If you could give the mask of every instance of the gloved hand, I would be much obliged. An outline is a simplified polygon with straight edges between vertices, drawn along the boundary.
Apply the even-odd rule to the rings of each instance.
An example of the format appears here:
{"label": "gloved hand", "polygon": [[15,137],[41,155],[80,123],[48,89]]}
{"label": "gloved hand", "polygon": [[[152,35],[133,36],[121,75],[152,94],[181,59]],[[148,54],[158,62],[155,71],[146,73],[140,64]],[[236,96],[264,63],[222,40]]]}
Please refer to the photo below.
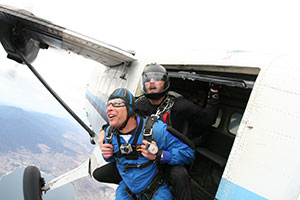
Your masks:
{"label": "gloved hand", "polygon": [[221,88],[223,86],[212,82],[209,83],[209,88],[213,90],[218,90],[218,92]]}
{"label": "gloved hand", "polygon": [[210,82],[209,85],[210,91],[209,89],[208,95],[208,99],[219,100],[219,92],[222,86],[221,85]]}

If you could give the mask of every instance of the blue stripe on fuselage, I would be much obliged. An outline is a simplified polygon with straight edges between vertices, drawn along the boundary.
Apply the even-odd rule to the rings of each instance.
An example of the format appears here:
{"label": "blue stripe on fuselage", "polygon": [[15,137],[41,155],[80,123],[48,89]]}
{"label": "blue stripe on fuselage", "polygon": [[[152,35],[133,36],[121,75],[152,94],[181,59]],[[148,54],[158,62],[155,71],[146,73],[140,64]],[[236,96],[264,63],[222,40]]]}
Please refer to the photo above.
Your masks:
{"label": "blue stripe on fuselage", "polygon": [[87,89],[86,96],[86,97],[90,103],[95,109],[103,119],[107,122],[108,122],[108,120],[106,114],[106,106],[104,101],[102,101],[89,91]]}
{"label": "blue stripe on fuselage", "polygon": [[224,178],[222,178],[215,198],[217,200],[267,200],[267,199],[246,189],[240,186],[235,184]]}

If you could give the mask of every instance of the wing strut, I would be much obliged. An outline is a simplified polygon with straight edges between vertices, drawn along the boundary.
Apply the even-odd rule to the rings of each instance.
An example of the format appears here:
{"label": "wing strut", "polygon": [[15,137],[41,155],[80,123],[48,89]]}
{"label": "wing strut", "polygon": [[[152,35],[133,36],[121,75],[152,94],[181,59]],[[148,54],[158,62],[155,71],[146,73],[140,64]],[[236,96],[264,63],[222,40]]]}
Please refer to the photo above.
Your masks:
{"label": "wing strut", "polygon": [[22,53],[16,48],[14,47],[15,50],[22,60],[28,67],[32,72],[46,88],[52,95],[66,110],[83,128],[87,131],[91,138],[91,142],[92,144],[96,144],[96,138],[97,136],[94,131],[89,128],[72,110],[58,95],[49,85],[43,78],[36,70],[26,59]]}

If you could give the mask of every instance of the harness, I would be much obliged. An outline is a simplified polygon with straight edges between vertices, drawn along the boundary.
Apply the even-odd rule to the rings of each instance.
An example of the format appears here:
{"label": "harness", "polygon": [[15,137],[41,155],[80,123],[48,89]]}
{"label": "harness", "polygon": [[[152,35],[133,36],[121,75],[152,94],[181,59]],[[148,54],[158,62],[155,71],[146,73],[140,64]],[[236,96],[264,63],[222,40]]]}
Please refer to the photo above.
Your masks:
{"label": "harness", "polygon": [[[171,119],[170,121],[171,115],[171,110],[177,98],[179,98],[183,96],[175,92],[171,91],[169,91],[166,96],[166,97],[162,103],[161,103],[157,109],[155,114],[151,115],[158,117],[156,118],[161,120],[165,123],[169,125],[171,125]],[[143,99],[146,98],[143,94],[136,99],[136,104]]]}
{"label": "harness", "polygon": [[119,149],[119,151],[115,153],[115,157],[118,158],[122,157],[123,156],[128,160],[137,160],[139,156],[141,156],[140,150],[140,146],[137,146],[136,144],[140,134],[142,127],[143,124],[140,119],[139,125],[135,132],[135,137],[132,143],[133,144],[121,144],[120,140],[120,136],[121,135],[117,134],[117,138],[120,151]]}
{"label": "harness", "polygon": [[[114,153],[114,157],[117,163],[121,165],[125,166],[124,172],[132,168],[142,169],[147,167],[154,163],[159,164],[162,152],[160,149],[157,154],[156,159],[153,161],[150,160],[146,162],[141,164],[125,165],[117,159],[123,156],[127,159],[132,160],[137,160],[140,155],[141,157],[140,146],[136,145],[138,139],[140,135],[143,124],[142,119],[140,118],[138,127],[135,132],[135,138],[131,144],[121,144],[119,134],[117,133],[117,138],[120,151]],[[170,112],[175,102],[176,98],[182,96],[174,92],[168,92],[167,96],[157,109],[156,113],[146,117],[143,130],[143,139],[151,143],[153,139],[153,130],[154,124],[157,119],[162,119],[164,123],[171,124],[170,117]],[[147,200],[149,200],[153,198],[157,192],[158,188],[166,183],[162,176],[159,169],[149,186],[143,191],[139,195],[134,194],[127,186],[125,189],[128,195],[134,200],[142,200],[143,196],[145,196]],[[110,127],[107,133],[106,137],[107,143],[112,143],[113,136],[117,131],[114,127]],[[140,99],[139,97],[136,102]]]}
{"label": "harness", "polygon": [[165,180],[163,179],[160,171],[158,171],[150,184],[147,188],[136,196],[127,186],[125,189],[126,193],[127,191],[128,196],[132,198],[134,200],[142,200],[143,196],[145,196],[147,200],[149,200],[153,198],[157,192],[158,188],[163,185],[165,184]]}
{"label": "harness", "polygon": [[[133,142],[130,144],[121,144],[119,135],[116,129],[112,127],[109,128],[106,137],[107,143],[112,143],[114,133],[116,133],[117,138],[120,151],[114,153],[114,157],[117,163],[121,165],[125,166],[124,173],[130,169],[135,168],[142,169],[148,167],[154,163],[158,165],[161,157],[162,149],[158,151],[156,159],[154,161],[150,160],[144,163],[140,164],[125,165],[117,159],[123,156],[127,159],[132,160],[137,160],[140,155],[141,157],[140,146],[136,145],[137,141],[139,137],[143,126],[143,122],[141,118],[139,118],[139,123],[138,127],[135,132],[135,136]],[[149,186],[137,196],[127,187],[125,189],[128,195],[134,200],[141,200],[144,195],[147,200],[151,200],[156,193],[159,187],[165,183],[165,182],[160,173],[160,169],[155,176]],[[143,139],[151,142],[153,139],[153,127],[156,120],[159,119],[154,115],[146,118],[144,127],[143,132]],[[129,153],[121,149],[121,145],[126,146]]]}
{"label": "harness", "polygon": [[[138,139],[140,135],[142,127],[143,127],[143,122],[141,118],[139,118],[139,123],[138,127],[135,132],[135,137],[132,143],[130,144],[121,144],[120,139],[118,132],[115,128],[111,127],[109,127],[106,137],[107,143],[111,144],[114,133],[116,133],[117,138],[120,151],[114,153],[114,157],[117,163],[124,166],[117,158],[124,157],[128,160],[137,160],[139,156],[141,156],[140,148],[141,147],[136,145]],[[150,143],[153,139],[153,128],[154,124],[157,119],[157,117],[156,116],[146,117],[144,128],[143,131],[143,139],[149,141]],[[148,162],[141,164],[137,165],[126,165],[125,169],[122,171],[124,172],[131,168],[137,168],[142,169],[146,167],[147,167],[153,163],[153,161],[150,160]],[[162,151],[160,150],[157,154],[157,159],[155,160],[154,161],[155,164],[159,164],[160,159]]]}
{"label": "harness", "polygon": [[161,103],[157,109],[156,114],[153,115],[157,116],[159,120],[160,119],[165,123],[169,125],[171,125],[170,115],[171,111],[171,109],[173,106],[175,102],[175,98],[173,96],[167,95],[163,102]]}

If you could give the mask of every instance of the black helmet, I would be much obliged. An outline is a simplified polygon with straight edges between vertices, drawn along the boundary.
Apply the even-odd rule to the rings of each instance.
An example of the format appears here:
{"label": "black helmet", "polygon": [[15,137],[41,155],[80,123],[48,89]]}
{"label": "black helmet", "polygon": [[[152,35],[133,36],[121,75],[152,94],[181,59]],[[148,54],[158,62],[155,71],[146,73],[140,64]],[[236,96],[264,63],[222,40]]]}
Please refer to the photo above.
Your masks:
{"label": "black helmet", "polygon": [[125,103],[127,110],[127,118],[125,122],[123,124],[119,129],[120,130],[122,130],[126,125],[130,117],[134,116],[135,112],[135,99],[131,92],[127,89],[123,88],[119,88],[115,90],[114,90],[110,96],[109,95],[108,101],[112,99],[120,98],[121,99],[125,101]]}
{"label": "black helmet", "polygon": [[[146,97],[150,99],[157,100],[164,96],[168,90],[170,85],[168,73],[166,69],[161,65],[154,63],[151,64],[146,66],[143,72],[142,77],[142,89]],[[147,82],[151,80],[152,78],[157,81],[161,80],[166,82],[164,84],[164,88],[161,92],[155,93],[147,93],[145,86],[145,82]]]}

